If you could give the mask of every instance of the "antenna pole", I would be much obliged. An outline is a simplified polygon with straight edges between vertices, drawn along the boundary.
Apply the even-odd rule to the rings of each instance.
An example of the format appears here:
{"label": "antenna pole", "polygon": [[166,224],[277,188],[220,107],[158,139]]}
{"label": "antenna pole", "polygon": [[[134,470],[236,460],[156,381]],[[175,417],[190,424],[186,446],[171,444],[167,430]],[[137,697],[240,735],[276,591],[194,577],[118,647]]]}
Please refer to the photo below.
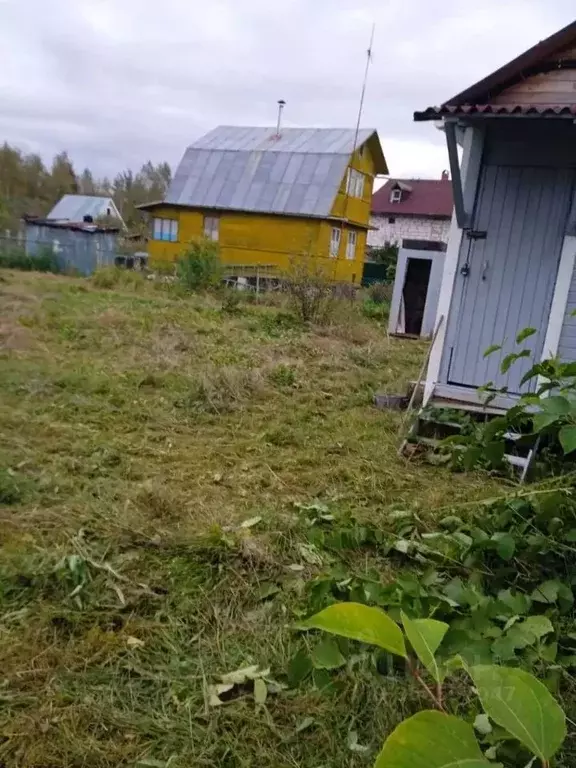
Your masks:
{"label": "antenna pole", "polygon": [[366,64],[361,92],[359,107],[356,126],[353,149],[353,153],[356,151],[362,113],[367,83],[369,68],[371,61],[375,30],[375,23],[373,23],[371,33],[369,45],[367,52]]}

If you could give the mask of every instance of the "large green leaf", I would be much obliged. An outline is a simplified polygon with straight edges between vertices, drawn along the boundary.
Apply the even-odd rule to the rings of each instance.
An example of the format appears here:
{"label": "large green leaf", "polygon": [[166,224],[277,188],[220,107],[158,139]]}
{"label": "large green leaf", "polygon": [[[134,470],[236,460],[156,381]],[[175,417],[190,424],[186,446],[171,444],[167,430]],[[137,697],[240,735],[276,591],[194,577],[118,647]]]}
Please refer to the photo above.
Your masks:
{"label": "large green leaf", "polygon": [[385,613],[378,608],[370,607],[358,603],[348,602],[332,605],[309,618],[301,624],[304,628],[319,629],[338,635],[366,643],[375,645],[390,652],[406,658],[406,650],[403,635],[397,624]]}
{"label": "large green leaf", "polygon": [[572,453],[576,448],[576,425],[566,425],[561,428],[559,432],[559,440],[565,454]]}
{"label": "large green leaf", "polygon": [[544,412],[560,415],[566,415],[570,413],[572,409],[571,403],[567,398],[560,395],[556,395],[541,399],[541,407]]}
{"label": "large green leaf", "polygon": [[533,419],[533,428],[534,432],[538,433],[548,426],[558,421],[560,417],[558,413],[551,413],[539,412],[534,414]]}
{"label": "large green leaf", "polygon": [[376,761],[374,768],[489,768],[495,765],[485,760],[475,738],[472,726],[456,717],[436,711],[422,711],[401,723],[387,739]]}
{"label": "large green leaf", "polygon": [[404,629],[411,646],[419,659],[436,681],[440,682],[444,679],[445,674],[438,665],[435,654],[449,628],[449,624],[431,619],[411,619],[402,612],[401,616]]}
{"label": "large green leaf", "polygon": [[346,661],[339,648],[335,640],[325,638],[313,649],[311,657],[314,668],[319,669],[337,669],[345,665]]}
{"label": "large green leaf", "polygon": [[545,686],[529,673],[519,669],[486,665],[470,667],[469,673],[473,680],[486,714],[495,722],[504,728],[543,761],[549,760],[560,747],[566,735],[565,714]]}

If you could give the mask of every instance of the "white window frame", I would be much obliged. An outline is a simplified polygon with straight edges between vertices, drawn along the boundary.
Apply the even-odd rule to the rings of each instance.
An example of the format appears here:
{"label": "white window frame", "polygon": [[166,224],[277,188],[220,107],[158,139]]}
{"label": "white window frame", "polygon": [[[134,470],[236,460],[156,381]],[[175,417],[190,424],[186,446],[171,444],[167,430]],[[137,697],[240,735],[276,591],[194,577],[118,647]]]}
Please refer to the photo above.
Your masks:
{"label": "white window frame", "polygon": [[330,248],[330,257],[334,258],[338,258],[340,248],[341,238],[341,229],[338,227],[334,227],[331,229]]}
{"label": "white window frame", "polygon": [[172,219],[155,217],[153,220],[153,239],[165,242],[178,242],[178,222],[176,219]]}
{"label": "white window frame", "polygon": [[390,198],[390,202],[393,203],[397,203],[401,202],[402,198],[402,191],[400,188],[396,187],[391,191]]}
{"label": "white window frame", "polygon": [[349,196],[362,199],[364,195],[365,181],[365,174],[353,168],[348,168],[347,185],[347,193]]}
{"label": "white window frame", "polygon": [[216,242],[219,240],[219,229],[220,217],[213,215],[205,215],[204,220],[203,231],[206,238]]}
{"label": "white window frame", "polygon": [[354,260],[356,256],[357,242],[358,242],[357,233],[355,230],[348,230],[348,236],[346,250],[346,258],[349,260]]}

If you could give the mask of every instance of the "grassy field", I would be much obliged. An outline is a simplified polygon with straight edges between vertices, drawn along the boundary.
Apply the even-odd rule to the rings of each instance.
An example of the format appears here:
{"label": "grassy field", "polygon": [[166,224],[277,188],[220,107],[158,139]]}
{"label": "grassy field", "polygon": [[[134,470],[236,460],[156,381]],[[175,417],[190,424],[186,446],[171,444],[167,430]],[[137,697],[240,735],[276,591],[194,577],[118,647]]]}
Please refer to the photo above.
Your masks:
{"label": "grassy field", "polygon": [[[495,482],[397,458],[399,414],[378,412],[371,404],[374,391],[401,392],[416,375],[425,354],[425,344],[388,338],[379,324],[343,302],[332,325],[303,329],[285,307],[243,305],[226,313],[218,297],[180,297],[150,285],[97,291],[87,280],[4,271],[0,279],[0,765],[10,768],[75,768],[97,766],[315,768],[367,766],[390,728],[415,705],[402,678],[341,672],[331,681],[292,685],[286,671],[303,638],[291,627],[305,609],[302,598],[307,583],[332,563],[303,545],[306,524],[301,506],[321,502],[335,515],[349,513],[376,524],[388,508],[417,508],[432,516],[453,504],[494,494]],[[254,664],[270,669],[271,691],[265,704],[255,705],[250,686],[236,686],[223,706],[211,706],[209,687],[224,673]],[[347,565],[360,572],[374,565],[359,553]]]}

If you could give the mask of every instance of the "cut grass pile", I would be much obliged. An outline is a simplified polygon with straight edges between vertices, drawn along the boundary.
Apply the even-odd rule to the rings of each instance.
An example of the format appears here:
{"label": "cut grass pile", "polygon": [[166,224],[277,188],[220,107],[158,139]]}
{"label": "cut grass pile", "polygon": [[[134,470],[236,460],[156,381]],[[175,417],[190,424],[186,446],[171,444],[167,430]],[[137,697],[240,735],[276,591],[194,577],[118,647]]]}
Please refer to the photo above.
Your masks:
{"label": "cut grass pile", "polygon": [[[127,285],[101,291],[86,281],[48,275],[3,273],[0,283],[0,543],[0,764],[10,768],[150,767],[307,768],[366,766],[389,730],[413,708],[416,694],[401,677],[382,676],[379,683],[357,670],[297,686],[287,673],[299,641],[291,627],[300,614],[305,582],[321,572],[325,563],[302,545],[304,523],[296,505],[318,500],[376,524],[386,508],[416,506],[431,516],[449,504],[492,495],[496,485],[474,475],[452,475],[442,469],[410,463],[395,456],[400,415],[373,409],[374,391],[402,392],[422,364],[424,344],[387,338],[380,325],[343,301],[332,326],[302,328],[285,308],[242,304],[229,314],[216,297],[179,297],[150,285]],[[250,684],[235,685],[222,707],[211,706],[209,688],[221,675],[252,664],[269,670],[269,699],[256,706]],[[348,564],[359,571],[370,567],[361,554]]]}

